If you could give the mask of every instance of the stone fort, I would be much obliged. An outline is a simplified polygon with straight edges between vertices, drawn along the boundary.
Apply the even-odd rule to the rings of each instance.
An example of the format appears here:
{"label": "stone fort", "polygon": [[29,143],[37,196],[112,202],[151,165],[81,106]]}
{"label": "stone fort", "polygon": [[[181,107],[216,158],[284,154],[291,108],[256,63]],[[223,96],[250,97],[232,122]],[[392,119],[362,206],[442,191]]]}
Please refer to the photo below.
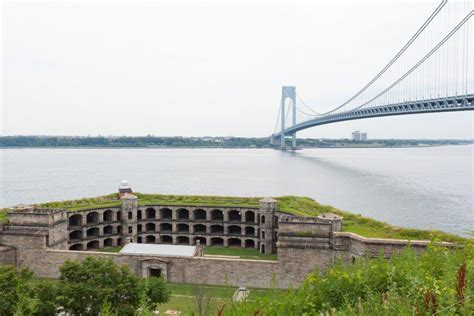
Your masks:
{"label": "stone fort", "polygon": [[[251,207],[171,205],[154,205],[140,206],[130,187],[124,182],[119,189],[121,205],[117,207],[71,211],[60,209],[48,209],[21,205],[8,210],[8,223],[0,227],[0,263],[14,265],[20,268],[30,268],[37,276],[59,278],[59,266],[67,259],[78,260],[91,256],[110,258],[118,264],[125,264],[139,276],[148,277],[153,270],[159,269],[161,274],[168,282],[179,283],[229,285],[255,287],[275,287],[284,288],[300,284],[306,276],[317,268],[323,270],[331,266],[336,260],[351,261],[363,256],[373,257],[382,254],[387,257],[409,245],[420,252],[428,245],[429,241],[419,241],[367,238],[348,232],[342,232],[343,218],[334,214],[325,214],[315,217],[301,217],[279,211],[275,199],[265,198],[260,201],[260,207]],[[148,244],[195,245],[200,249],[191,257],[168,255],[132,254],[100,252],[104,248],[123,245],[130,242]],[[256,248],[262,253],[277,253],[277,260],[252,260],[219,256],[205,256],[205,246],[214,246]]]}

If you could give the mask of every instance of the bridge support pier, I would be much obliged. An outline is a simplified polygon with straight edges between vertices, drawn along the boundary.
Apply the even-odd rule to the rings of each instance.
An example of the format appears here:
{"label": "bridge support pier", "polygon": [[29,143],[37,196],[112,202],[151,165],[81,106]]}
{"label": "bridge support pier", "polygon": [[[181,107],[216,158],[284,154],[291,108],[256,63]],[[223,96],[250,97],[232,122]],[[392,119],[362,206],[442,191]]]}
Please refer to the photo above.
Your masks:
{"label": "bridge support pier", "polygon": [[[294,97],[292,100],[292,123],[294,127],[296,124],[296,103]],[[292,148],[293,150],[296,149],[296,133],[295,131],[292,135]]]}
{"label": "bridge support pier", "polygon": [[[282,86],[281,107],[281,136],[280,147],[282,150],[286,150],[285,139],[285,122],[286,118],[285,107],[285,102],[287,98],[290,98],[292,105],[292,121],[293,125],[296,125],[296,86]],[[296,148],[296,132],[292,134],[292,148]]]}

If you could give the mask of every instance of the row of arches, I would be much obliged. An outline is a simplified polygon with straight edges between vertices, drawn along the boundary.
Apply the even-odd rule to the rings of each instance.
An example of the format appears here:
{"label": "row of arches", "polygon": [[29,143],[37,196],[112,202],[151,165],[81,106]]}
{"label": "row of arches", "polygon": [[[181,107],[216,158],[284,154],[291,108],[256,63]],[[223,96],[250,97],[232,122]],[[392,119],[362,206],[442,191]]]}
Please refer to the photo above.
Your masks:
{"label": "row of arches", "polygon": [[[77,251],[84,250],[96,250],[101,248],[99,240],[92,240],[84,244],[80,243],[72,244],[69,248],[69,250],[79,250]],[[116,243],[115,243],[113,238],[105,238],[103,242],[103,248],[116,246],[118,245],[122,245],[122,238],[118,238]]]}
{"label": "row of arches", "polygon": [[[86,230],[85,237],[89,238],[90,237],[96,237],[101,235],[100,233],[100,229],[98,227],[94,227]],[[74,230],[69,233],[69,240],[75,240],[82,239],[83,237],[83,231],[81,230]],[[112,225],[107,225],[102,228],[102,235],[104,235],[105,236],[114,234],[114,229]],[[122,232],[122,227],[117,225],[117,229],[116,233],[121,234]]]}
{"label": "row of arches", "polygon": [[[193,227],[193,234],[224,234],[224,225],[212,225],[207,229],[206,225],[200,224],[195,224]],[[102,234],[100,234],[100,229],[97,227],[88,228],[84,237],[88,238],[101,236],[105,236],[114,234],[114,227],[111,225],[107,225],[102,228]],[[241,227],[236,225],[230,225],[228,228],[228,235],[236,235],[255,236],[255,228],[250,226],[245,227],[243,232]],[[138,225],[138,233],[149,232],[156,232],[157,225],[153,223],[148,223],[143,227],[142,225]],[[69,240],[73,241],[83,239],[83,230],[75,230],[69,233]],[[168,223],[163,223],[159,225],[160,233],[172,233],[172,225]],[[177,228],[177,233],[190,233],[190,225],[186,224],[179,224],[175,227]],[[122,233],[122,227],[118,225],[117,230],[118,235]]]}
{"label": "row of arches", "polygon": [[[213,237],[208,240],[204,237],[197,237],[191,238],[187,236],[176,236],[176,244],[183,245],[189,245],[191,241],[193,245],[199,241],[202,245],[217,246],[224,246],[225,243],[223,238],[217,237]],[[169,235],[161,235],[158,239],[155,235],[139,236],[138,238],[137,243],[146,243],[153,244],[157,243],[166,244],[173,244],[173,238]],[[227,238],[227,246],[232,247],[236,247],[255,248],[255,241],[252,239],[245,239],[243,243],[241,239],[237,238]],[[96,250],[101,248],[99,240],[91,240],[85,244],[79,243],[73,244],[68,248],[71,250]],[[106,238],[103,242],[103,248],[111,247],[122,244],[122,238],[118,238],[115,244],[113,238]]]}
{"label": "row of arches", "polygon": [[[85,223],[83,223],[83,214],[74,214],[69,217],[69,226],[81,226],[84,224],[89,225],[98,224],[101,222],[106,224],[121,220],[121,211],[116,211],[115,213],[111,210],[107,210],[102,213],[102,221],[99,212],[90,212],[86,214]],[[228,212],[228,218],[229,222],[238,222],[255,223],[255,211],[246,211],[243,215],[241,211],[232,210]],[[140,220],[144,219],[149,220],[157,219],[157,211],[153,208],[147,208],[143,215],[141,210],[137,210],[137,219]],[[206,210],[202,209],[196,209],[192,211],[193,213],[193,220],[198,221],[205,221],[208,219]],[[224,221],[224,211],[217,209],[210,211],[210,221],[215,221],[219,222]],[[190,220],[190,211],[184,208],[181,208],[176,211],[176,219],[183,221]],[[170,220],[173,218],[171,209],[167,208],[161,208],[159,211],[160,219],[165,220]],[[130,219],[134,218],[132,212],[128,212],[128,218]]]}
{"label": "row of arches", "polygon": [[[121,220],[121,211],[118,211],[114,214],[113,210],[105,210],[102,215],[102,223],[110,223]],[[100,221],[100,217],[99,212],[90,212],[86,214],[85,224],[89,225],[94,224],[98,224]],[[69,217],[69,226],[83,226],[83,214],[74,214]]]}
{"label": "row of arches", "polygon": [[[228,212],[230,222],[240,222],[244,221],[250,223],[255,223],[255,215],[254,211],[246,211],[243,217],[241,212],[236,210],[232,210]],[[155,209],[150,207],[145,210],[144,215],[141,210],[138,210],[137,215],[138,220],[144,219],[149,220],[157,218],[157,213]],[[176,219],[182,221],[191,219],[190,214],[192,213],[187,209],[183,208],[179,208],[176,212]],[[193,220],[200,221],[200,220],[205,221],[207,220],[207,214],[206,210],[202,209],[196,209],[192,211],[193,216]],[[217,209],[215,209],[210,212],[210,221],[224,221],[224,211]],[[161,208],[159,211],[160,219],[164,220],[173,218],[172,214],[172,210],[168,208]]]}
{"label": "row of arches", "polygon": [[[192,226],[194,234],[204,234],[208,233],[215,234],[224,234],[224,225],[211,225],[208,232],[206,225],[200,224],[196,224]],[[148,223],[144,226],[138,224],[138,232],[156,232],[157,225],[153,223]],[[228,228],[228,235],[243,235],[242,227],[235,225],[229,225]],[[176,233],[190,233],[190,225],[181,223],[176,225]],[[158,226],[161,232],[172,232],[172,225],[168,223],[162,223]],[[244,231],[245,236],[255,236],[255,227],[247,226]]]}
{"label": "row of arches", "polygon": [[[224,246],[224,239],[219,237],[213,237],[209,239],[209,243],[207,243],[207,239],[204,237],[195,237],[191,239],[187,236],[176,236],[176,244],[183,245],[189,245],[191,240],[193,245],[199,240],[202,245],[217,246]],[[149,235],[142,237],[138,237],[137,243],[149,243],[153,244],[157,242],[163,244],[173,244],[173,240],[172,236],[168,235],[161,235],[158,239],[153,235]],[[227,245],[230,247],[242,247],[242,240],[238,238],[227,238]],[[244,248],[255,248],[255,241],[252,239],[244,239]]]}

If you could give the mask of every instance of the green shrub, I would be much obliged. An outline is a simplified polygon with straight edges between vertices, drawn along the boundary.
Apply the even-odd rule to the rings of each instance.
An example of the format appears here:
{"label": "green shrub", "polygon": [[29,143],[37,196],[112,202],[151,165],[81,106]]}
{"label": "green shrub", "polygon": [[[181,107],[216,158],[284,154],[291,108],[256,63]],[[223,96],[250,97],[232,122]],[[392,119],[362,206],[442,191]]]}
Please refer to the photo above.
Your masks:
{"label": "green shrub", "polygon": [[472,245],[468,245],[463,249],[449,249],[431,244],[425,253],[418,255],[410,247],[388,260],[381,257],[374,259],[356,259],[353,265],[340,262],[323,274],[317,271],[309,275],[304,283],[297,290],[289,290],[286,294],[275,299],[270,295],[255,302],[247,302],[228,311],[230,315],[243,315],[252,314],[257,311],[265,315],[316,315],[327,313],[338,315],[408,315],[412,314],[425,315],[440,312],[447,314],[471,315],[474,310],[474,251]]}

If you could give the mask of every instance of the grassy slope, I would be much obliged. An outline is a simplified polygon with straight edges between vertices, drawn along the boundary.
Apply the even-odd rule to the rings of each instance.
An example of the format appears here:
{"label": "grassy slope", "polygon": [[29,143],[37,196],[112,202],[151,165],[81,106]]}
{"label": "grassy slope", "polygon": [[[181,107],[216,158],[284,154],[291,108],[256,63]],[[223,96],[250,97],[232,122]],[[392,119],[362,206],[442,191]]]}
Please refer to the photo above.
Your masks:
{"label": "grassy slope", "polygon": [[[368,237],[393,238],[417,240],[422,239],[436,239],[446,241],[452,241],[461,242],[466,241],[466,239],[439,231],[433,231],[403,228],[395,227],[388,224],[358,215],[343,211],[330,206],[322,205],[312,199],[305,197],[283,196],[276,198],[278,202],[278,206],[281,211],[297,215],[306,216],[315,216],[323,213],[330,212],[342,215],[344,217],[343,226],[343,231],[352,232]],[[156,204],[206,206],[258,207],[260,198],[256,197],[242,197],[174,195],[150,194],[133,193],[139,197],[139,204],[143,206]],[[67,201],[54,202],[39,204],[40,207],[53,208],[64,208],[72,211],[96,208],[119,206],[121,202],[116,199],[116,194],[111,194],[106,196]],[[0,221],[6,221],[6,209],[0,211]]]}

